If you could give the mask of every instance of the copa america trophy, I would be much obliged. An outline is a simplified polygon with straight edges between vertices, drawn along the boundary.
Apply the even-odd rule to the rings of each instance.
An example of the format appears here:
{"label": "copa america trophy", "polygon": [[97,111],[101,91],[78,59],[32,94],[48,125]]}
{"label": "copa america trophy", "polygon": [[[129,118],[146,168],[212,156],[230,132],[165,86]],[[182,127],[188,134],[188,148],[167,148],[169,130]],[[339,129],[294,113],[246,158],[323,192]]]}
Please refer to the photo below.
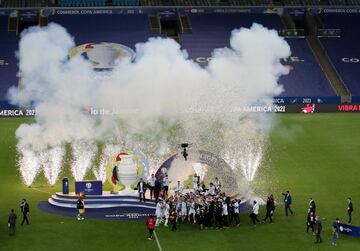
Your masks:
{"label": "copa america trophy", "polygon": [[137,191],[135,191],[131,189],[131,185],[135,185],[137,180],[137,166],[133,158],[133,155],[123,155],[121,159],[121,162],[118,168],[118,176],[120,181],[125,187],[125,188],[121,193],[121,194],[128,195],[137,195]]}

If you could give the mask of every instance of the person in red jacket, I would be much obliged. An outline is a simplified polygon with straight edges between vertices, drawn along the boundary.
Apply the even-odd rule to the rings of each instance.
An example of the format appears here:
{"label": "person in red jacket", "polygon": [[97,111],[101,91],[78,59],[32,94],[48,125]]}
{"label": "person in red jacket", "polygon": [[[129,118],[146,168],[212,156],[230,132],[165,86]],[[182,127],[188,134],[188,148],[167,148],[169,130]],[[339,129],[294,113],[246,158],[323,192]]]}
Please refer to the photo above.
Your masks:
{"label": "person in red jacket", "polygon": [[146,225],[149,232],[149,235],[148,240],[151,240],[152,238],[155,226],[155,220],[153,215],[149,216],[146,222]]}

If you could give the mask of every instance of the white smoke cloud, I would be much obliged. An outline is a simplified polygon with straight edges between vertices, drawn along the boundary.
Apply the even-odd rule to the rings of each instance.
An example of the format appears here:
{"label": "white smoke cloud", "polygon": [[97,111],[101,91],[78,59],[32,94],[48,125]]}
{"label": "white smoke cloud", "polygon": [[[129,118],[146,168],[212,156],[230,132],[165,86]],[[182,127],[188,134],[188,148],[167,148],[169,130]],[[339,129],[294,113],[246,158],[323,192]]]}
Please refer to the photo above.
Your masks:
{"label": "white smoke cloud", "polygon": [[[41,152],[50,147],[58,147],[68,143],[103,141],[128,147],[138,147],[150,158],[149,163],[159,163],[164,157],[178,150],[178,144],[185,141],[191,142],[200,149],[224,152],[228,145],[237,146],[237,136],[226,137],[225,132],[242,127],[240,118],[250,114],[241,111],[240,107],[256,104],[264,105],[272,103],[272,97],[281,93],[283,89],[277,82],[279,76],[288,73],[288,69],[280,64],[280,58],[290,56],[290,48],[284,39],[280,38],[274,30],[269,30],[258,24],[254,24],[250,29],[243,28],[234,30],[231,35],[230,42],[231,47],[214,50],[212,61],[204,69],[188,58],[187,52],[181,49],[180,45],[171,39],[151,38],[146,42],[136,44],[136,58],[132,63],[129,58],[118,61],[112,71],[102,72],[93,71],[91,64],[80,56],[68,60],[68,53],[75,45],[72,38],[62,26],[52,23],[45,28],[33,27],[22,34],[18,55],[21,79],[20,88],[14,87],[9,90],[9,98],[13,104],[21,105],[34,104],[37,112],[35,123],[21,125],[17,130],[18,148]],[[118,111],[118,116],[91,116],[83,111],[86,106]],[[269,115],[249,116],[260,123],[253,123],[262,130],[270,128],[272,123]],[[78,170],[72,166],[76,180],[83,178],[87,170]],[[92,147],[87,153],[91,158],[96,149]],[[75,156],[82,156],[79,151]]]}

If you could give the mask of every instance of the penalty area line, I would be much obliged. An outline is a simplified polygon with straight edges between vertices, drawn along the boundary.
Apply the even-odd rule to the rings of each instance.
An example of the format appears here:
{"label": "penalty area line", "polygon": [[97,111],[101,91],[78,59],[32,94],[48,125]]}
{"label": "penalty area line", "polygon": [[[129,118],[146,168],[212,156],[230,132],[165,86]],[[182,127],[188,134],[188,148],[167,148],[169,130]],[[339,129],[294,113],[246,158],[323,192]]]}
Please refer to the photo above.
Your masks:
{"label": "penalty area line", "polygon": [[156,231],[154,229],[154,234],[157,245],[159,249],[159,251],[162,251],[162,247],[161,246],[158,238],[157,235]]}

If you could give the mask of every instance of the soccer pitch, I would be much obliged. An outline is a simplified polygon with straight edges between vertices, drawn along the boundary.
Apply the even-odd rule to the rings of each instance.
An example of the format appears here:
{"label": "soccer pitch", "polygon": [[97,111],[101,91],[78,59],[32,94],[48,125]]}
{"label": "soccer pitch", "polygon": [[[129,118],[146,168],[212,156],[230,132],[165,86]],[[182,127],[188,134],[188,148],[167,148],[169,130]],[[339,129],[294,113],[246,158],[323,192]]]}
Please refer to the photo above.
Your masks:
{"label": "soccer pitch", "polygon": [[[162,226],[156,229],[162,250],[220,250],[305,250],[360,250],[360,239],[340,235],[337,247],[331,246],[331,223],[338,216],[343,222],[347,221],[346,204],[347,197],[352,197],[354,204],[353,225],[360,225],[360,144],[360,115],[353,114],[277,114],[278,122],[271,133],[270,144],[266,159],[253,183],[254,189],[263,195],[273,193],[277,199],[278,205],[274,217],[274,224],[263,224],[253,227],[247,214],[241,214],[241,226],[220,230],[211,229],[200,231],[196,225],[180,224],[178,232],[173,232]],[[54,187],[48,187],[42,177],[38,177],[34,186],[44,186],[35,189],[27,187],[21,183],[20,176],[16,166],[16,145],[15,130],[22,123],[32,121],[28,119],[8,119],[0,119],[0,250],[8,251],[15,250],[39,251],[76,250],[159,250],[155,240],[147,241],[145,222],[87,220],[79,222],[74,218],[51,215],[37,209],[38,202],[47,200],[50,195],[61,190],[60,182]],[[306,233],[306,214],[310,196],[317,202],[317,214],[321,217],[323,225],[323,244],[314,244],[315,236]],[[20,226],[21,215],[18,208],[21,198],[26,198],[30,204],[30,226]],[[292,192],[294,216],[284,217],[281,192],[287,191]],[[7,220],[8,214],[11,208],[15,209],[18,216],[16,237],[8,237]],[[260,208],[260,219],[265,215],[264,208]],[[62,174],[70,177],[70,173],[65,170]]]}

